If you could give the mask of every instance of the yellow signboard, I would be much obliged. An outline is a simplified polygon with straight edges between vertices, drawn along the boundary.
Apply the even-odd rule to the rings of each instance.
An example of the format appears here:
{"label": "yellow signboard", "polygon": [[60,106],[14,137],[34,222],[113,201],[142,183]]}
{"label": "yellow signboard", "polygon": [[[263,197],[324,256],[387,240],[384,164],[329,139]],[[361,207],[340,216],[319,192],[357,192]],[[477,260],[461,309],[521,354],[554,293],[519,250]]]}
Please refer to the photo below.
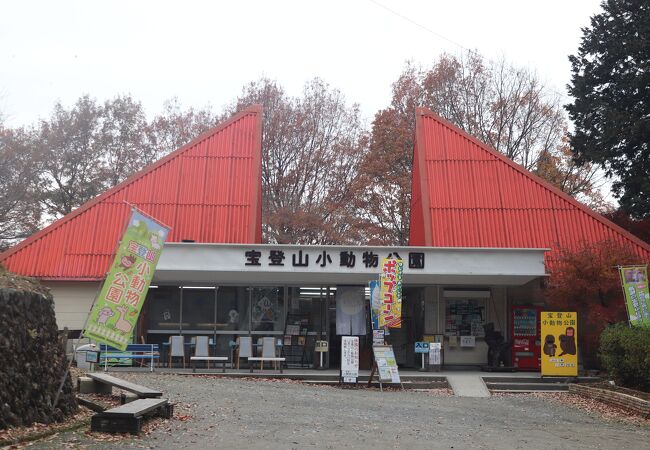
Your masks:
{"label": "yellow signboard", "polygon": [[541,364],[542,376],[578,376],[577,350],[577,314],[574,312],[541,312],[541,329],[542,341]]}

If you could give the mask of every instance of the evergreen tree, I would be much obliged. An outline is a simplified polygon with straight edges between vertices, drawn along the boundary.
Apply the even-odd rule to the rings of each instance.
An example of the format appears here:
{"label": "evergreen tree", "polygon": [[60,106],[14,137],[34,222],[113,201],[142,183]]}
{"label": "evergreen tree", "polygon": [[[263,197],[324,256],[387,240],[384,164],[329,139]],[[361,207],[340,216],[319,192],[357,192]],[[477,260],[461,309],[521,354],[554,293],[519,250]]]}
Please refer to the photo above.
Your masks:
{"label": "evergreen tree", "polygon": [[575,101],[566,107],[576,127],[571,136],[571,145],[578,163],[594,163],[600,165],[608,175],[614,177],[613,189],[624,210],[636,218],[650,217],[650,3],[646,0],[607,0],[602,3],[603,12],[592,17],[590,27],[583,29],[583,37],[577,54],[569,58],[572,65],[572,80],[567,88]]}

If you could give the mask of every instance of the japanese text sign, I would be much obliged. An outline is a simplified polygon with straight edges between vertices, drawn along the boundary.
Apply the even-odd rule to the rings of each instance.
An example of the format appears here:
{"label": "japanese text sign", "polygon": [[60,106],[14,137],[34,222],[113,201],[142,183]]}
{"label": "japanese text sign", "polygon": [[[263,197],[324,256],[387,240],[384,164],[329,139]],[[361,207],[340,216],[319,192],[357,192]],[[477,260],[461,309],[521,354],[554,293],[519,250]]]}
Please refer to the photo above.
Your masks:
{"label": "japanese text sign", "polygon": [[428,353],[429,351],[429,343],[427,342],[415,342],[415,353]]}
{"label": "japanese text sign", "polygon": [[633,266],[631,267],[621,267],[619,271],[625,296],[627,308],[630,324],[638,326],[650,326],[650,294],[648,284],[647,266]]}
{"label": "japanese text sign", "polygon": [[356,382],[356,380],[359,375],[359,338],[356,336],[343,336],[341,346],[341,376],[345,382]]}
{"label": "japanese text sign", "polygon": [[124,351],[131,340],[132,333],[135,326],[169,230],[152,219],[145,216],[137,211],[133,211],[126,230],[101,291],[94,304],[83,335],[98,342],[103,343]]}
{"label": "japanese text sign", "polygon": [[401,328],[401,312],[403,263],[401,259],[387,258],[382,259],[380,278],[380,299],[381,305],[379,319],[379,327]]}
{"label": "japanese text sign", "polygon": [[577,376],[578,372],[577,353],[577,314],[574,312],[541,312],[541,320],[542,348],[541,359],[541,368],[543,376]]}
{"label": "japanese text sign", "polygon": [[398,368],[393,349],[391,345],[384,345],[380,346],[373,346],[373,352],[378,371],[379,380],[392,383],[400,383],[400,378]]}

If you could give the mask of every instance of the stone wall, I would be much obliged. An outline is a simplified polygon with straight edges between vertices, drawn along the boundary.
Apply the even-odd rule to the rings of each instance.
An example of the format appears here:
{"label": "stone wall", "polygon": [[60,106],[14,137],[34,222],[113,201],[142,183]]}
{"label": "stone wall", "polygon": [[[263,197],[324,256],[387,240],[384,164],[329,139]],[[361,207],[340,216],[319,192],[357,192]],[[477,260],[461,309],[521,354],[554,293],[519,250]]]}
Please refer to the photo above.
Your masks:
{"label": "stone wall", "polygon": [[585,397],[593,399],[609,404],[614,405],[635,413],[642,417],[650,418],[650,401],[639,398],[623,393],[577,384],[569,384],[569,391]]}
{"label": "stone wall", "polygon": [[51,295],[42,289],[31,290],[11,287],[6,289],[0,282],[0,429],[13,426],[60,421],[77,410],[77,405],[69,375],[56,407],[51,407],[67,365],[63,346],[59,338]]}

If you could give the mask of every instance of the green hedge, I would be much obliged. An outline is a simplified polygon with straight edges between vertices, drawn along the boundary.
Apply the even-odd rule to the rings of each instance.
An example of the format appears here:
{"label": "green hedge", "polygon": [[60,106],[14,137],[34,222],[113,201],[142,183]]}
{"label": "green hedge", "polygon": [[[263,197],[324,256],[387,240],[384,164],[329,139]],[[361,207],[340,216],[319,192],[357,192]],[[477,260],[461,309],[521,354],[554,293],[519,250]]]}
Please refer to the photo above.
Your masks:
{"label": "green hedge", "polygon": [[600,336],[600,356],[603,366],[617,383],[625,387],[634,388],[650,392],[650,327],[630,327],[626,324],[620,323],[606,328]]}

